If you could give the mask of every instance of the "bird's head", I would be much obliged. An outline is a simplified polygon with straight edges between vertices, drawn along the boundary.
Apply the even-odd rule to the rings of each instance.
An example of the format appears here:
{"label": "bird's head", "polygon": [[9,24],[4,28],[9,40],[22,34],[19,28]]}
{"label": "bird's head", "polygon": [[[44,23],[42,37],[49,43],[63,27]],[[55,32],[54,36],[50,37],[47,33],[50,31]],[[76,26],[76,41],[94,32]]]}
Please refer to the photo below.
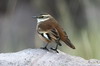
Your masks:
{"label": "bird's head", "polygon": [[51,18],[52,18],[52,16],[48,14],[41,14],[38,16],[33,16],[31,17],[36,18],[38,23],[45,21]]}

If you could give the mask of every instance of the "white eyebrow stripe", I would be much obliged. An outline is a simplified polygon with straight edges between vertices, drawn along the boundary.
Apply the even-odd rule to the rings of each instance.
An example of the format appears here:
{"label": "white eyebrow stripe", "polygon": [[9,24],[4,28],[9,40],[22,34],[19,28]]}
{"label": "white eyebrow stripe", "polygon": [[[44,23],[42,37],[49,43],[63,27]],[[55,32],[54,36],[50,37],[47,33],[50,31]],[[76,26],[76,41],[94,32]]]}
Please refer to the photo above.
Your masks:
{"label": "white eyebrow stripe", "polygon": [[45,16],[51,16],[49,15],[42,15]]}
{"label": "white eyebrow stripe", "polygon": [[40,19],[38,17],[37,21],[38,23],[48,20],[50,18]]}

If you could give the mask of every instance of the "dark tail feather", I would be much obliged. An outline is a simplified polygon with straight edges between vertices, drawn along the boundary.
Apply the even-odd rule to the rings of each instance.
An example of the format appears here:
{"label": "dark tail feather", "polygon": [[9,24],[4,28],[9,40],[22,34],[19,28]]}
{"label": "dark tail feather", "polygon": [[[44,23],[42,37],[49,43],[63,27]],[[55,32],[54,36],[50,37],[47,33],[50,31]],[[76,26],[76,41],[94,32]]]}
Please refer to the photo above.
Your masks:
{"label": "dark tail feather", "polygon": [[69,41],[71,40],[67,40],[65,41],[64,41],[70,48],[75,49],[75,46]]}

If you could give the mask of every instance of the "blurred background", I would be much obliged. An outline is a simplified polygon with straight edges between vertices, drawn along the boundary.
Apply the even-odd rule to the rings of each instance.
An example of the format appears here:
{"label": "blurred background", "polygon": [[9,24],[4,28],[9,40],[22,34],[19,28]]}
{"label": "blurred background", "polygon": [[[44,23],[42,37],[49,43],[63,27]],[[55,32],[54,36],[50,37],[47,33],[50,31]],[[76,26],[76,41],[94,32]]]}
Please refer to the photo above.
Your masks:
{"label": "blurred background", "polygon": [[32,16],[34,16],[38,15],[42,13],[48,13],[52,15],[55,19],[57,19],[60,24],[64,29],[67,33],[71,42],[75,45],[76,49],[74,50],[70,48],[64,44],[63,45],[62,47],[59,47],[60,50],[69,54],[82,57],[86,59],[90,59],[92,58],[96,59],[100,59],[100,21],[100,0],[0,0],[0,53],[9,52],[14,52],[30,48],[40,48],[44,44],[46,43],[43,43],[36,33],[36,19],[33,19]]}

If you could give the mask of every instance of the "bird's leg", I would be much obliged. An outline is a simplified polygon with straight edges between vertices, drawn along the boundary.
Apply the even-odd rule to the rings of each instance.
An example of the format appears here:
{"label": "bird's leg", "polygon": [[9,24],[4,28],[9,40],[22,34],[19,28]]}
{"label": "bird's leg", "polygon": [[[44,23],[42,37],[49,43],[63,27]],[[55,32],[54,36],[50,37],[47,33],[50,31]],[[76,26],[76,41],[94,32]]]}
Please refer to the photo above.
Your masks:
{"label": "bird's leg", "polygon": [[59,46],[63,46],[62,45],[59,41],[60,41],[60,38],[57,38],[56,42]]}
{"label": "bird's leg", "polygon": [[53,50],[57,52],[58,54],[59,52],[57,50],[59,44],[57,42],[56,48],[50,48]]}
{"label": "bird's leg", "polygon": [[46,47],[41,47],[41,49],[49,50],[47,49],[48,43],[44,46]]}
{"label": "bird's leg", "polygon": [[62,44],[58,41],[55,42],[60,46],[62,46]]}

